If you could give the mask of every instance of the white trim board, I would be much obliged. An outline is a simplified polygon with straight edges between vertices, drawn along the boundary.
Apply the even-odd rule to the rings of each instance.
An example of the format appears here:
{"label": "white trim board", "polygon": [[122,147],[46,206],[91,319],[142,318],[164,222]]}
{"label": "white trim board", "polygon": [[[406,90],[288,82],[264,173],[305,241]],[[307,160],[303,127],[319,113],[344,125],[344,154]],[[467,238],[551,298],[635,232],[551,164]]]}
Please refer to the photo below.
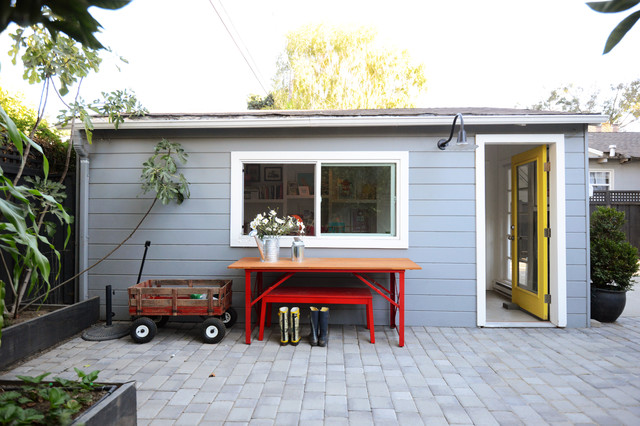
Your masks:
{"label": "white trim board", "polygon": [[549,146],[549,160],[552,166],[549,175],[550,228],[553,229],[549,247],[549,289],[552,299],[550,307],[550,324],[559,327],[566,327],[567,321],[566,265],[565,180],[565,145],[564,134],[478,134],[475,139],[477,147],[476,152],[475,177],[476,183],[476,254],[477,306],[477,325],[483,327],[522,327],[516,323],[486,323],[486,240],[485,225],[486,221],[485,156],[485,145],[539,145],[544,144]]}
{"label": "white trim board", "polygon": [[[231,247],[255,247],[255,240],[247,235],[242,235],[244,196],[243,163],[305,164],[338,163],[394,163],[396,167],[395,185],[396,203],[395,209],[396,229],[395,235],[366,235],[324,234],[320,236],[309,236],[305,238],[305,247],[332,248],[369,248],[408,249],[409,235],[409,151],[232,151],[231,156],[231,177],[230,222],[229,235]],[[291,245],[294,237],[282,236],[280,245],[285,248]],[[319,219],[321,210],[321,196],[315,196],[315,212]],[[315,183],[319,183],[321,179],[321,167],[316,167]]]}

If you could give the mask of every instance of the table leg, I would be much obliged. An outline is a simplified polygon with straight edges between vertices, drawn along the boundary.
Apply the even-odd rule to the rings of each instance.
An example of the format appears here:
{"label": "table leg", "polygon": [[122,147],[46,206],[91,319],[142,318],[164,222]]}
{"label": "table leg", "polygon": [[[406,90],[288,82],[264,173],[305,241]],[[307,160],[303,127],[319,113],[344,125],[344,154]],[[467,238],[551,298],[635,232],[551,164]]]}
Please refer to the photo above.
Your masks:
{"label": "table leg", "polygon": [[399,346],[402,347],[404,346],[404,333],[405,311],[405,300],[404,289],[405,279],[404,278],[405,272],[400,270],[399,275],[399,292],[398,296],[399,314]]}
{"label": "table leg", "polygon": [[251,277],[251,273],[249,270],[245,270],[245,326],[246,340],[246,344],[251,344],[251,304],[252,300]]}
{"label": "table leg", "polygon": [[[396,293],[396,281],[395,272],[391,272],[390,275],[390,285],[389,283],[390,296],[393,300],[397,302]],[[397,310],[395,305],[390,304],[390,328],[396,328],[395,319]]]}

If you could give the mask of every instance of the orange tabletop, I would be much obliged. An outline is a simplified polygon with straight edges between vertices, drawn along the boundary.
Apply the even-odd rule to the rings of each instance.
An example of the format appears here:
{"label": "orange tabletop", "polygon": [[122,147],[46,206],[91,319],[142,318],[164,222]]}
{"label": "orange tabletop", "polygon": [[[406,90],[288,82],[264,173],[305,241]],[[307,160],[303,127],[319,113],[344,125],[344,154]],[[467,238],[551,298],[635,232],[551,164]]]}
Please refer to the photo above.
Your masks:
{"label": "orange tabletop", "polygon": [[228,266],[229,269],[272,270],[280,271],[285,270],[295,270],[301,272],[305,270],[330,270],[333,272],[340,270],[351,271],[364,270],[372,272],[377,271],[385,271],[418,270],[422,268],[410,259],[406,258],[306,258],[301,262],[294,262],[289,259],[281,259],[276,262],[262,262],[258,257],[245,257]]}
{"label": "orange tabletop", "polygon": [[[405,271],[422,269],[419,265],[407,258],[306,258],[301,262],[294,262],[289,259],[284,258],[276,262],[262,262],[258,257],[245,257],[229,265],[228,269],[241,269],[245,271],[245,323],[246,343],[250,345],[252,328],[251,321],[251,308],[258,303],[262,296],[272,290],[297,273],[311,272],[316,273],[330,273],[343,272],[352,274],[390,303],[390,326],[394,329],[396,312],[398,313],[398,322],[399,346],[404,346],[404,297]],[[285,274],[263,293],[263,272],[284,272]],[[388,289],[373,279],[365,275],[365,273],[389,273]],[[256,273],[256,283],[257,291],[254,299],[251,284],[251,273]],[[398,277],[396,288],[396,273]]]}

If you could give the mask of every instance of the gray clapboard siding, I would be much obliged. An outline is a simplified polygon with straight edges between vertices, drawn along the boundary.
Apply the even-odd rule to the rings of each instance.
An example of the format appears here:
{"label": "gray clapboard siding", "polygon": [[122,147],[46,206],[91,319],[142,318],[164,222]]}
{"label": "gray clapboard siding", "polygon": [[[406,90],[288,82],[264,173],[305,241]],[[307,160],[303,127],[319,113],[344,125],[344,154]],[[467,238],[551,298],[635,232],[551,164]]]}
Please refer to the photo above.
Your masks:
{"label": "gray clapboard siding", "polygon": [[[152,212],[143,223],[143,229],[169,230],[172,229],[208,229],[208,224],[214,221],[217,215],[212,213],[210,214],[188,214],[188,219],[186,213],[178,214],[160,214]],[[117,210],[111,213],[95,214],[89,214],[89,227],[96,229],[125,229],[132,230],[139,222],[142,218],[142,214],[126,214],[118,215]],[[228,230],[227,235],[224,241],[229,242]],[[226,208],[228,214],[228,204]],[[182,220],[177,222],[177,218]]]}
{"label": "gray clapboard siding", "polygon": [[437,184],[412,184],[409,189],[411,200],[475,200],[475,188],[471,185],[459,185]]}
{"label": "gray clapboard siding", "polygon": [[[229,214],[229,203],[227,198],[193,198],[184,201],[181,205],[173,204],[163,205],[159,200],[152,209],[152,214],[164,214],[168,215],[183,214]],[[144,199],[120,197],[118,198],[108,198],[90,199],[90,209],[95,214],[118,212],[125,214],[140,214],[140,218],[151,206],[153,199],[149,198]]]}
{"label": "gray clapboard siding", "polygon": [[413,210],[418,211],[425,215],[435,215],[458,216],[474,216],[475,212],[475,200],[465,200],[461,201],[455,200],[411,200],[410,203]]}
{"label": "gray clapboard siding", "polygon": [[587,234],[588,214],[586,187],[586,143],[584,135],[574,135],[565,139],[566,143],[566,182],[567,216],[566,220],[567,232],[567,299],[568,327],[584,327],[589,325],[589,272],[587,268],[588,262],[587,254],[588,250]]}
{"label": "gray clapboard siding", "polygon": [[[128,198],[139,199],[137,198],[153,199],[154,195],[150,193],[142,195],[141,185],[138,183],[124,183],[116,185],[112,183],[90,183],[90,194],[96,194],[89,199],[110,199],[115,198],[119,199]],[[220,183],[196,183],[190,182],[191,203],[200,199],[228,199],[230,195],[230,189],[228,184]]]}
{"label": "gray clapboard siding", "polygon": [[[409,219],[409,227],[411,235],[415,232],[426,232],[430,231],[441,232],[475,232],[475,216],[449,216],[449,217],[438,215],[427,216],[410,214]],[[421,245],[419,240],[415,241],[416,245]],[[420,234],[416,234],[416,238],[420,236]],[[411,245],[413,246],[414,241],[411,241]]]}
{"label": "gray clapboard siding", "polygon": [[409,169],[409,181],[416,184],[429,184],[445,182],[451,184],[466,184],[475,185],[475,168],[470,168],[456,169],[438,168],[428,169],[420,168],[418,169]]}
{"label": "gray clapboard siding", "polygon": [[[141,165],[151,154],[158,135],[166,133],[168,139],[181,143],[190,156],[184,174],[192,184],[192,198],[180,206],[156,206],[132,239],[109,259],[92,271],[90,277],[91,294],[102,295],[106,284],[116,285],[115,313],[128,318],[126,288],[136,281],[145,240],[152,241],[142,279],[173,278],[230,278],[234,280],[234,306],[241,311],[244,305],[244,276],[242,272],[227,270],[228,264],[242,256],[257,256],[255,248],[229,248],[230,152],[235,151],[306,151],[368,151],[409,150],[409,250],[389,250],[309,249],[309,255],[331,257],[410,257],[424,269],[406,272],[407,325],[458,326],[476,326],[475,211],[475,153],[471,150],[459,150],[456,146],[443,152],[435,147],[440,131],[430,137],[421,129],[404,131],[387,129],[337,130],[321,129],[317,132],[301,129],[260,131],[254,130],[138,132],[96,132],[96,142],[91,146],[90,258],[96,260],[127,236],[146,211],[151,200],[148,196],[139,198]],[[584,326],[586,293],[586,233],[584,139],[580,131],[566,136],[567,249],[570,302],[568,307],[570,325]],[[364,308],[338,307],[332,314],[332,321],[364,324]],[[388,324],[388,304],[374,294],[376,326]],[[108,135],[110,142],[99,141],[100,134]],[[282,247],[281,256],[288,254],[288,248]]]}
{"label": "gray clapboard siding", "polygon": [[584,168],[582,169],[567,169],[565,173],[565,177],[567,185],[568,184],[582,184],[582,186],[585,182],[585,179]]}
{"label": "gray clapboard siding", "polygon": [[413,295],[449,295],[472,296],[476,296],[476,284],[475,280],[449,279],[424,279],[410,278],[406,280],[406,286]]}
{"label": "gray clapboard siding", "polygon": [[578,249],[569,248],[567,251],[567,265],[577,265],[582,266],[586,264],[587,253],[587,249]]}
{"label": "gray clapboard siding", "polygon": [[475,234],[468,232],[463,232],[445,231],[441,232],[435,231],[429,231],[427,232],[410,232],[409,236],[410,244],[415,245],[417,247],[449,247],[454,248],[475,247]]}

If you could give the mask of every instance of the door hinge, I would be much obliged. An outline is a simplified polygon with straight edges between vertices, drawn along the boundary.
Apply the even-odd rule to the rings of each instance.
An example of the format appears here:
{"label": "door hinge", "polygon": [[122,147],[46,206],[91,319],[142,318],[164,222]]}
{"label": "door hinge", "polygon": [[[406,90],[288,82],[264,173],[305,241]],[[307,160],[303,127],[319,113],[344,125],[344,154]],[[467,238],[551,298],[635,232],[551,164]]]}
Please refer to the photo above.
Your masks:
{"label": "door hinge", "polygon": [[550,238],[551,236],[551,229],[549,228],[544,228],[543,233],[545,238]]}
{"label": "door hinge", "polygon": [[550,172],[551,170],[551,165],[549,161],[548,161],[544,163],[544,171],[546,172]]}
{"label": "door hinge", "polygon": [[544,303],[549,304],[551,304],[551,295],[549,294],[545,294],[544,297]]}

